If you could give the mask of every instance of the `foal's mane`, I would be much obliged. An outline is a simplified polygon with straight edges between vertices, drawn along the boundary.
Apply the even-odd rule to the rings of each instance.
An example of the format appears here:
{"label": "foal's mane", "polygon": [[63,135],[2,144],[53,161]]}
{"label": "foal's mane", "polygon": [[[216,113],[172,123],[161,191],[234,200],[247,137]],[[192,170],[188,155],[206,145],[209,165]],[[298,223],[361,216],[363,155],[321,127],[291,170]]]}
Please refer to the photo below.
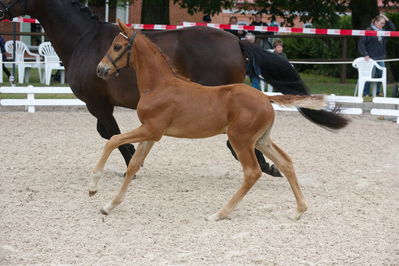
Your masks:
{"label": "foal's mane", "polygon": [[159,46],[158,46],[154,43],[148,38],[143,34],[140,34],[148,45],[148,46],[154,53],[158,54],[162,55],[161,56],[170,68],[175,77],[186,81],[191,81],[190,79],[180,74],[179,74],[178,70],[174,67],[172,62],[170,58],[162,52]]}
{"label": "foal's mane", "polygon": [[93,13],[88,7],[84,5],[78,0],[71,0],[72,5],[74,5],[78,7],[79,9],[79,11],[86,13],[90,16],[90,18],[95,20],[99,21],[99,20],[98,16]]}

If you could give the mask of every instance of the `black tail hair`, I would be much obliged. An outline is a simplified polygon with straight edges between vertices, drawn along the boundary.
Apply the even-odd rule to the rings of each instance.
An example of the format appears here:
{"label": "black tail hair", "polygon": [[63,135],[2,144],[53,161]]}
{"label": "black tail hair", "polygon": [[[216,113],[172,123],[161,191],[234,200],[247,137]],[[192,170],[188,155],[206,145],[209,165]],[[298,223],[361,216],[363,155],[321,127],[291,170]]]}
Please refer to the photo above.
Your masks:
{"label": "black tail hair", "polygon": [[[248,72],[257,73],[253,66],[258,65],[262,75],[266,82],[270,83],[276,90],[284,94],[306,95],[310,94],[299,74],[291,64],[286,60],[271,52],[265,51],[257,45],[246,41],[240,41],[239,43],[244,56],[248,61],[249,67]],[[339,129],[345,127],[349,121],[341,116],[337,114],[337,109],[331,112],[322,110],[315,110],[304,108],[299,108],[300,113],[306,118],[317,125],[331,129]]]}

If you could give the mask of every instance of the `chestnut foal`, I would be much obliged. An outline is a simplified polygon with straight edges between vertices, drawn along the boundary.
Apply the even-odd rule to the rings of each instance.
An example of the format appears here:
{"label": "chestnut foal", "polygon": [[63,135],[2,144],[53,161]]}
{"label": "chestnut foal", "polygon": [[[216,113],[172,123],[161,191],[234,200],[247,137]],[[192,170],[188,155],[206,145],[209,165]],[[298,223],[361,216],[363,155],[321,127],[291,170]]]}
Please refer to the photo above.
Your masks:
{"label": "chestnut foal", "polygon": [[307,208],[305,200],[297,180],[291,160],[270,138],[270,132],[274,119],[274,112],[271,102],[281,105],[321,109],[325,103],[324,96],[298,96],[290,95],[266,96],[261,92],[244,84],[237,84],[209,87],[192,82],[176,74],[159,48],[141,33],[128,27],[122,22],[118,21],[121,32],[114,40],[107,54],[98,65],[97,72],[99,77],[106,79],[127,66],[135,69],[140,93],[140,100],[137,107],[137,113],[142,125],[129,132],[113,136],[106,144],[100,160],[92,172],[89,190],[89,194],[93,195],[97,192],[100,175],[111,152],[121,145],[132,143],[139,143],[138,147],[129,164],[125,176],[124,182],[119,191],[110,202],[103,207],[101,211],[105,215],[122,202],[132,178],[139,169],[155,142],[159,141],[164,135],[181,138],[204,138],[226,133],[236,153],[243,168],[244,180],[241,186],[225,207],[216,213],[208,217],[208,220],[219,220],[227,217],[261,176],[261,170],[255,157],[254,148],[259,150],[272,160],[287,178],[293,191],[297,205],[296,213],[293,219],[298,219]]}

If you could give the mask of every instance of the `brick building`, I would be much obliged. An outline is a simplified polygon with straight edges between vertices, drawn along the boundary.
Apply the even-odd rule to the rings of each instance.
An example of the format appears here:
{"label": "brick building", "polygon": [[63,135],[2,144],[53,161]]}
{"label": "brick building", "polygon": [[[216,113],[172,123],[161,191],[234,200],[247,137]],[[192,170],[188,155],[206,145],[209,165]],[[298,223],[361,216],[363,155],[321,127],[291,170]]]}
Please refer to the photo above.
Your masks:
{"label": "brick building", "polygon": [[[114,8],[109,10],[109,21],[115,21],[116,17],[117,17],[126,22],[131,23],[140,23],[141,19],[141,8],[142,0],[135,0],[130,6]],[[170,19],[170,24],[177,25],[185,21],[194,22],[201,22],[204,15],[202,12],[192,15],[190,15],[186,10],[181,8],[177,5],[173,4],[172,0],[169,5]],[[238,17],[239,24],[247,24],[251,23],[254,11],[250,11],[243,14],[237,12],[237,8],[232,10],[224,10],[219,14],[212,17],[212,23],[227,24],[231,16],[234,15]],[[36,24],[22,23],[17,23],[17,32],[40,32],[41,30],[40,26]],[[6,40],[11,39],[11,35],[5,35],[4,33],[12,33],[12,23],[3,21],[4,22],[0,22],[0,31]],[[45,38],[24,36],[17,38],[22,40],[29,45],[36,46]],[[101,20],[105,20],[105,8],[91,8],[91,9]],[[397,7],[393,9],[389,7],[387,8],[383,8],[382,0],[379,0],[379,5],[384,13],[387,11],[391,12],[395,10],[399,11]],[[298,21],[295,25],[297,27],[301,27],[304,25]],[[270,22],[269,18],[265,16],[264,21],[266,22]],[[239,6],[245,0],[239,0],[237,2]],[[277,23],[283,22],[281,18],[277,18]],[[246,0],[247,3],[255,0]]]}

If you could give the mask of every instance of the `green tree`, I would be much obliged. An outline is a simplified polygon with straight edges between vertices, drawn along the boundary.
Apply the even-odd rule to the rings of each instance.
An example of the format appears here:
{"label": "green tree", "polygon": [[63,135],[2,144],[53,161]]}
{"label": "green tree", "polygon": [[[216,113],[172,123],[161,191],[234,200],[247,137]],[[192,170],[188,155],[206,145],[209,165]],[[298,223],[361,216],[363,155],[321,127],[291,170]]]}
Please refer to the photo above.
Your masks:
{"label": "green tree", "polygon": [[[286,25],[292,25],[295,19],[298,18],[304,22],[311,21],[316,24],[329,23],[334,23],[338,22],[340,15],[350,11],[352,14],[352,22],[353,28],[362,29],[369,25],[372,18],[379,13],[377,0],[288,0],[256,0],[254,4],[242,4],[238,6],[241,11],[253,9],[261,11],[274,17],[278,16],[284,18]],[[236,0],[223,0],[219,1],[205,0],[172,0],[183,8],[186,8],[191,15],[199,11],[212,15],[220,13],[225,8],[231,8],[236,5]],[[393,4],[399,6],[399,0],[383,0],[383,5]],[[155,1],[153,0],[142,0],[145,1]]]}
{"label": "green tree", "polygon": [[146,24],[169,24],[169,0],[143,0],[142,2],[141,19],[141,23]]}

